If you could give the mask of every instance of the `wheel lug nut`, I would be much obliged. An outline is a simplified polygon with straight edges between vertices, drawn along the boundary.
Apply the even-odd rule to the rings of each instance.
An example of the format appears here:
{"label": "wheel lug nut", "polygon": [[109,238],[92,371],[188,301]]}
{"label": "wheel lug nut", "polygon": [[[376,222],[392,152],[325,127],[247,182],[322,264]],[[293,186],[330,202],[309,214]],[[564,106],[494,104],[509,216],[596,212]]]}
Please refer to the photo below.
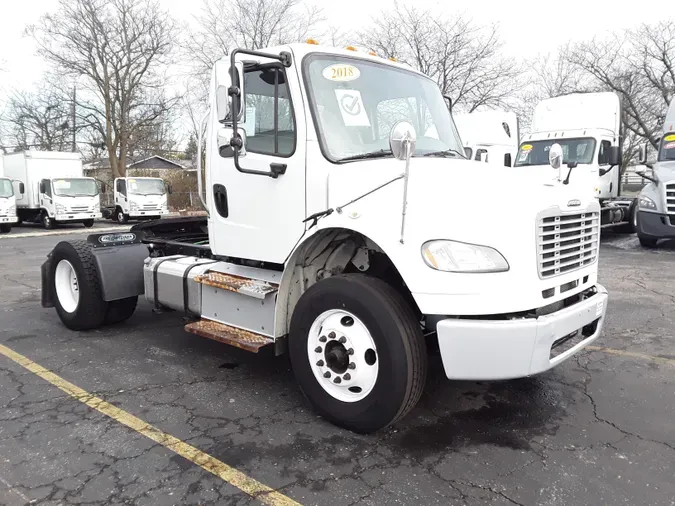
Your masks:
{"label": "wheel lug nut", "polygon": [[315,348],[315,352],[317,353],[321,353],[322,352],[322,348],[321,346],[317,346],[319,347]]}
{"label": "wheel lug nut", "polygon": [[339,340],[339,342],[343,344],[347,341],[345,336],[341,336]]}
{"label": "wheel lug nut", "polygon": [[331,373],[327,371],[327,372],[324,373],[324,377],[326,378],[330,378],[331,377]]}
{"label": "wheel lug nut", "polygon": [[335,339],[336,335],[335,332],[330,332],[328,336],[331,339]]}
{"label": "wheel lug nut", "polygon": [[353,348],[350,348],[347,350],[348,354],[349,355],[353,355],[354,353],[354,352]]}
{"label": "wheel lug nut", "polygon": [[351,379],[351,375],[348,373],[347,373],[343,375],[343,379],[346,381],[350,380]]}
{"label": "wheel lug nut", "polygon": [[352,370],[354,370],[356,368],[356,364],[352,362],[353,363],[349,363],[348,368]]}
{"label": "wheel lug nut", "polygon": [[326,342],[327,340],[326,336],[321,336],[319,339],[320,342]]}
{"label": "wheel lug nut", "polygon": [[333,379],[334,383],[339,384],[341,383],[341,378],[339,377],[337,377]]}
{"label": "wheel lug nut", "polygon": [[324,362],[323,360],[319,360],[316,364],[317,366],[322,367],[324,366]]}

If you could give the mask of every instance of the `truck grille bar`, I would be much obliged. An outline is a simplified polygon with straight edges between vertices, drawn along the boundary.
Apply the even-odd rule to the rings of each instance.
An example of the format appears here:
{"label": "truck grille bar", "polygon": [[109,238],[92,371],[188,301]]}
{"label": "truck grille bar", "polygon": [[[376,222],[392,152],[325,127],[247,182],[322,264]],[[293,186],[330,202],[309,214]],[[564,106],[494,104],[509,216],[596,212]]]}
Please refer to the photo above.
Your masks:
{"label": "truck grille bar", "polygon": [[675,182],[666,184],[666,198],[667,214],[675,214]]}
{"label": "truck grille bar", "polygon": [[587,212],[585,213],[545,215],[539,219],[537,230],[537,248],[538,270],[540,278],[545,279],[573,271],[594,263],[597,259],[599,243],[599,212]]}

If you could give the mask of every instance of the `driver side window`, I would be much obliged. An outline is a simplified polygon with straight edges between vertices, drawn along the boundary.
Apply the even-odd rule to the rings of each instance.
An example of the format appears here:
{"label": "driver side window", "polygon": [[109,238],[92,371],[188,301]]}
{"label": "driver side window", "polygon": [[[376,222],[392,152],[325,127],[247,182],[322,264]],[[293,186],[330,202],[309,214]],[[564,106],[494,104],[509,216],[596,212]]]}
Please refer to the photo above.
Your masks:
{"label": "driver side window", "polygon": [[611,145],[610,141],[603,140],[600,145],[598,157],[598,161],[599,165],[605,165],[609,164],[609,149]]}
{"label": "driver side window", "polygon": [[126,196],[126,187],[125,180],[121,179],[118,179],[117,182],[117,191],[121,194],[125,196]]}

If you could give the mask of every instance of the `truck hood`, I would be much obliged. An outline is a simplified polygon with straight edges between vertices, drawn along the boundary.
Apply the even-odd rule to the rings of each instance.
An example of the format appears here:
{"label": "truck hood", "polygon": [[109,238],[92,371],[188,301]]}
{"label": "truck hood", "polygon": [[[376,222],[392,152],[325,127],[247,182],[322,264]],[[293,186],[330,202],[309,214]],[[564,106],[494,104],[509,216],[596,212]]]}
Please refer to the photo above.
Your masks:
{"label": "truck hood", "polygon": [[[480,297],[496,313],[526,309],[543,306],[542,291],[589,275],[593,283],[597,272],[597,262],[574,271],[547,279],[541,278],[537,248],[541,219],[546,215],[599,213],[599,205],[590,186],[580,178],[565,185],[541,176],[541,167],[509,168],[464,160],[432,158],[415,158],[411,160],[404,237],[401,243],[401,224],[403,200],[403,180],[399,179],[348,205],[344,205],[403,173],[406,162],[389,159],[367,161],[334,166],[329,175],[328,194],[329,208],[345,207],[322,221],[320,228],[337,227],[352,229],[370,238],[392,259],[413,294],[431,294],[452,293]],[[450,240],[492,247],[501,253],[509,264],[509,271],[497,274],[440,273],[429,268],[422,259],[421,250],[424,243],[431,240]],[[515,286],[527,291],[528,296],[519,298],[510,296]],[[596,249],[599,241],[599,229],[593,240]],[[439,276],[447,281],[439,284]],[[497,277],[502,285],[494,284]]]}
{"label": "truck hood", "polygon": [[675,180],[675,161],[662,161],[654,164],[654,173],[657,179],[662,182],[667,183]]}

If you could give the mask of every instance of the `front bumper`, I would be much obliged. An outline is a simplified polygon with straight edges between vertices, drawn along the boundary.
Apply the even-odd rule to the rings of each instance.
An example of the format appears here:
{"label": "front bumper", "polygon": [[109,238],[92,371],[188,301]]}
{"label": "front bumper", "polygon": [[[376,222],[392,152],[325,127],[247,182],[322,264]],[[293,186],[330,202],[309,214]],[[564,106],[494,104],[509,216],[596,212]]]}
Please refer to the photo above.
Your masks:
{"label": "front bumper", "polygon": [[675,238],[675,216],[671,216],[666,214],[657,213],[641,210],[638,212],[637,229],[638,235],[659,238]]}
{"label": "front bumper", "polygon": [[130,211],[129,214],[130,217],[141,217],[146,216],[150,217],[168,215],[170,211],[161,209],[159,210],[144,210]]}
{"label": "front bumper", "polygon": [[[604,322],[608,298],[606,289],[596,283],[597,293],[577,303],[550,314],[537,317],[507,320],[443,319],[437,325],[438,342],[446,375],[449,379],[474,380],[498,380],[525,377],[543,372],[563,362],[594,341],[600,335]],[[555,342],[559,345],[552,354],[552,348]],[[562,342],[567,336],[571,339]]]}
{"label": "front bumper", "polygon": [[54,219],[61,222],[74,221],[80,221],[94,219],[99,219],[103,216],[101,212],[90,212],[88,213],[70,213],[56,214]]}
{"label": "front bumper", "polygon": [[4,224],[11,223],[17,223],[19,218],[15,215],[12,216],[0,216],[0,223]]}

